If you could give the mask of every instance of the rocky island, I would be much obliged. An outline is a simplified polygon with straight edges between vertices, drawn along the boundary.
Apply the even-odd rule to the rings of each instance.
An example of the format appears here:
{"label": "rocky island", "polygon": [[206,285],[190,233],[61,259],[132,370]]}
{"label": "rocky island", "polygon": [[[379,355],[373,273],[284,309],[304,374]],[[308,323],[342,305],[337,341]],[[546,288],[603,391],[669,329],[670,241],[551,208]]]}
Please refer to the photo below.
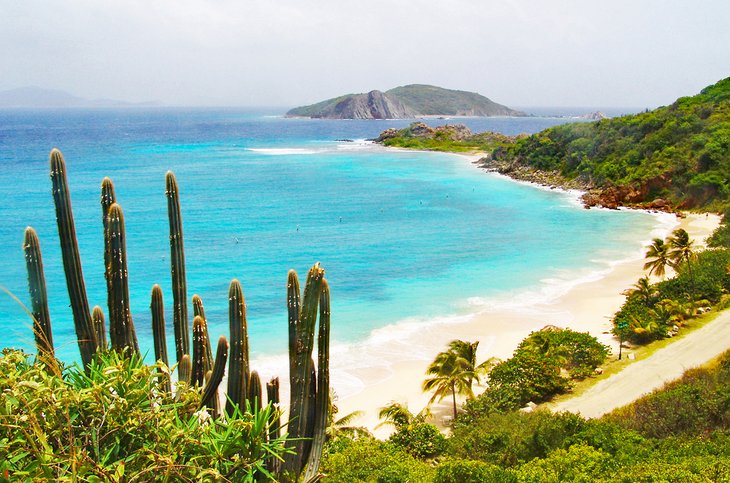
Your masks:
{"label": "rocky island", "polygon": [[365,93],[344,95],[317,103],[292,109],[285,114],[289,117],[302,117],[332,119],[405,119],[429,116],[474,116],[478,117],[497,116],[527,116],[524,112],[518,111],[497,103],[477,93],[446,89],[429,85],[414,84],[399,87],[383,92],[376,90]]}

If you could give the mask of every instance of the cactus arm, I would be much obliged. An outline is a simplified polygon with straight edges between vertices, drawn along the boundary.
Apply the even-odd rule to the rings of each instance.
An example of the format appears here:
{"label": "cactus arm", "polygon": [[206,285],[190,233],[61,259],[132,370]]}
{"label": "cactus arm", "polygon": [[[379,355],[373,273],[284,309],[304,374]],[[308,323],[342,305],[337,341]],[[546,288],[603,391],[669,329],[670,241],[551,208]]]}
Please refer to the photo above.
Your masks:
{"label": "cactus arm", "polygon": [[249,368],[246,312],[244,296],[240,283],[235,279],[230,283],[229,297],[230,352],[228,374],[228,400],[226,406],[226,413],[233,414],[235,404],[245,411],[245,402],[247,394],[247,385],[249,377]]}
{"label": "cactus arm", "polygon": [[92,314],[92,321],[93,321],[96,338],[98,345],[98,350],[105,351],[107,347],[105,320],[103,309],[99,305],[93,307]]}
{"label": "cactus arm", "polygon": [[204,368],[206,373],[213,370],[214,357],[213,357],[211,345],[208,330],[207,318],[206,318],[202,299],[195,293],[192,298],[194,317],[199,315],[202,319],[204,328],[203,333],[204,338],[203,343],[203,347],[205,351],[205,364]]}
{"label": "cactus arm", "polygon": [[185,354],[180,361],[177,368],[178,374],[178,382],[183,383],[187,386],[189,386],[191,378],[192,365],[190,357],[188,354]]}
{"label": "cactus arm", "polygon": [[218,388],[223,378],[229,351],[229,344],[225,337],[220,336],[218,343],[213,371],[204,388],[200,406],[205,406],[213,408],[214,416],[217,417],[219,411]]}
{"label": "cactus arm", "polygon": [[192,368],[191,385],[198,387],[203,385],[203,381],[206,373],[206,355],[204,346],[206,338],[204,334],[206,330],[204,320],[199,316],[195,316],[193,322],[193,351]]}
{"label": "cactus arm", "polygon": [[23,246],[28,276],[28,283],[33,315],[33,329],[37,350],[39,355],[47,354],[51,360],[54,356],[54,349],[50,316],[48,305],[46,285],[39,240],[34,228],[26,227]]}
{"label": "cactus arm", "polygon": [[[156,284],[152,286],[151,297],[151,304],[150,304],[152,328],[155,361],[161,362],[169,369],[169,363],[167,351],[165,322],[164,311],[163,294],[160,286]],[[171,390],[171,384],[169,371],[164,371],[160,370],[162,377],[160,385],[163,391],[169,393]]]}
{"label": "cactus arm", "polygon": [[257,371],[251,371],[249,379],[248,388],[248,399],[251,405],[252,410],[260,411],[263,407],[262,396],[262,386],[261,382],[260,377]]}
{"label": "cactus arm", "polygon": [[60,151],[54,148],[50,154],[50,174],[52,182],[52,192],[54,200],[60,242],[65,275],[82,362],[87,367],[97,349],[96,340],[84,282],[71,205],[70,195],[67,181],[65,161]]}
{"label": "cactus arm", "polygon": [[177,361],[179,362],[184,354],[190,354],[187,302],[187,291],[185,269],[185,262],[181,213],[178,184],[173,173],[169,170],[166,175],[166,194],[168,203],[169,235],[171,255],[171,266],[173,301],[173,320]]}
{"label": "cactus arm", "polygon": [[330,404],[329,369],[330,310],[330,298],[328,282],[324,280],[322,286],[322,290],[320,298],[320,312],[318,342],[318,374],[315,409],[315,418],[312,444],[308,459],[304,478],[305,482],[314,481],[318,474],[323,447],[326,437],[326,429]]}
{"label": "cactus arm", "polygon": [[128,282],[126,239],[123,211],[119,205],[115,203],[109,207],[108,222],[108,234],[110,250],[111,298],[114,304],[110,310],[109,319],[111,345],[114,350],[121,351],[127,348],[139,356],[139,348],[133,321],[131,315]]}
{"label": "cactus arm", "polygon": [[[281,414],[279,405],[280,401],[279,392],[279,379],[276,377],[266,384],[267,396],[268,403],[271,407],[270,418],[268,424],[268,441],[274,441],[280,437],[281,421]],[[273,456],[268,458],[266,463],[268,471],[274,475],[279,475],[281,470],[281,460]]]}

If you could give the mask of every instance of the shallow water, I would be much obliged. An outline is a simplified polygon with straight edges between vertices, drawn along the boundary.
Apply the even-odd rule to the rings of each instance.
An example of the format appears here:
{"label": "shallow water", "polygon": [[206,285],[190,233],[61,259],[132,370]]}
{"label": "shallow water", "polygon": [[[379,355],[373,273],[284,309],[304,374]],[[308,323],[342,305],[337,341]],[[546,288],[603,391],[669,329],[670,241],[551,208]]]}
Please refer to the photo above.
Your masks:
{"label": "shallow water", "polygon": [[[332,291],[334,343],[347,343],[399,336],[398,328],[465,314],[483,304],[506,303],[519,306],[550,297],[578,279],[605,270],[609,262],[638,251],[657,221],[647,213],[582,209],[570,194],[535,188],[483,172],[463,158],[446,154],[387,150],[362,142],[388,127],[404,127],[409,121],[333,121],[288,119],[240,110],[154,110],[64,111],[0,111],[0,248],[0,284],[29,304],[21,243],[25,226],[32,225],[41,238],[55,343],[60,357],[69,362],[78,359],[51,198],[47,158],[51,147],[58,146],[66,157],[75,218],[89,302],[106,308],[99,187],[104,175],[112,178],[126,217],[131,303],[142,350],[152,352],[148,293],[155,282],[162,286],[171,322],[169,251],[164,175],[169,168],[175,172],[181,189],[189,295],[196,293],[203,297],[213,340],[227,331],[227,288],[232,277],[241,280],[247,303],[252,354],[258,358],[286,351],[286,270],[294,267],[302,277],[316,260],[325,267]],[[6,294],[0,294],[1,345],[33,349],[30,319],[21,307]],[[547,118],[461,119],[476,130],[492,129],[510,134],[535,131],[566,120]]]}

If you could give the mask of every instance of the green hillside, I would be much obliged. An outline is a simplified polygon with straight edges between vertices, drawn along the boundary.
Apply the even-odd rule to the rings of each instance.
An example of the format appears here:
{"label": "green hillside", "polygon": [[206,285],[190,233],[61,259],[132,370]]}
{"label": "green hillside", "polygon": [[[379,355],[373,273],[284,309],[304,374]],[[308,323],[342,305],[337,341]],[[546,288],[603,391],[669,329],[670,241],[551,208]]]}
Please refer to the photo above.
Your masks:
{"label": "green hillside", "polygon": [[385,94],[394,96],[421,115],[443,115],[452,116],[461,115],[484,116],[524,116],[525,114],[494,102],[478,93],[446,89],[430,85],[414,84],[388,90]]}
{"label": "green hillside", "polygon": [[698,95],[680,98],[671,105],[648,112],[589,123],[580,123],[557,126],[520,140],[514,145],[497,149],[494,153],[494,161],[554,172],[568,179],[582,181],[585,185],[601,188],[614,187],[628,187],[635,199],[623,200],[630,202],[650,201],[658,198],[667,199],[676,207],[717,209],[727,204],[730,193],[730,77],[704,89]]}

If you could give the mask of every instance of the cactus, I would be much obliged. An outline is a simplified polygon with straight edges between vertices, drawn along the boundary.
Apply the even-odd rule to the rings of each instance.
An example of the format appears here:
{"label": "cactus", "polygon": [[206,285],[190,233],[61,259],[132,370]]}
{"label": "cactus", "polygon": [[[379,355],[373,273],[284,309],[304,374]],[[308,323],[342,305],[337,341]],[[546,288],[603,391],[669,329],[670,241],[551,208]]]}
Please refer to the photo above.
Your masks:
{"label": "cactus", "polygon": [[[163,294],[160,286],[156,284],[152,287],[151,298],[151,316],[154,351],[156,361],[160,361],[167,367],[169,367],[169,363],[167,351],[163,298]],[[161,387],[166,392],[170,392],[171,388],[171,384],[169,372],[159,370],[162,374]]]}
{"label": "cactus", "polygon": [[98,345],[98,350],[107,350],[107,344],[105,322],[104,314],[102,308],[99,306],[94,306],[92,313],[92,320],[94,325],[94,329]]}
{"label": "cactus", "polygon": [[177,368],[178,374],[178,382],[183,383],[187,386],[190,384],[191,378],[192,365],[191,360],[189,355],[185,354],[181,359],[179,363]]}
{"label": "cactus", "polygon": [[[280,437],[281,424],[279,406],[280,401],[279,392],[279,381],[278,377],[276,377],[266,384],[267,396],[268,403],[272,406],[272,410],[270,414],[268,433],[268,441],[274,441]],[[267,468],[270,473],[277,475],[281,472],[281,461],[277,458],[271,457],[267,459]]]}
{"label": "cactus", "polygon": [[304,481],[309,481],[317,476],[326,435],[328,412],[330,406],[329,371],[329,347],[330,325],[330,302],[329,287],[327,281],[323,280],[320,298],[320,306],[318,344],[318,371],[316,395],[314,424],[309,454],[305,472]]}
{"label": "cactus", "polygon": [[102,180],[101,189],[101,196],[100,198],[102,210],[103,233],[104,239],[104,256],[105,278],[107,285],[107,292],[108,296],[107,303],[109,314],[112,310],[111,287],[111,274],[110,270],[111,256],[109,243],[110,239],[108,235],[108,219],[109,209],[116,201],[114,186],[110,178],[106,177]]}
{"label": "cactus", "polygon": [[179,362],[184,354],[190,354],[187,302],[187,293],[181,210],[180,205],[178,184],[173,173],[169,170],[166,175],[166,194],[168,203],[169,235],[171,255],[171,266],[173,301],[174,308],[173,313],[173,320],[177,361]]}
{"label": "cactus", "polygon": [[195,315],[193,322],[193,349],[192,368],[191,385],[198,387],[203,385],[205,375],[208,371],[207,367],[208,365],[207,356],[205,348],[205,344],[208,339],[207,334],[207,328],[202,317]]}
{"label": "cactus", "polygon": [[207,321],[202,300],[197,294],[193,294],[192,300],[194,316],[201,316],[203,323],[203,337],[204,335],[203,347],[205,351],[205,363],[204,369],[205,373],[213,370],[213,362],[214,360],[209,336],[207,327],[208,327]]}
{"label": "cactus", "polygon": [[308,459],[306,438],[312,438],[307,433],[310,412],[313,363],[311,358],[312,354],[318,305],[324,283],[324,271],[317,262],[309,271],[304,291],[303,300],[300,299],[298,278],[294,271],[289,271],[288,284],[289,331],[290,383],[290,398],[288,432],[293,440],[294,453],[286,455],[284,471],[299,475]]}
{"label": "cactus", "polygon": [[60,151],[54,148],[51,152],[49,157],[52,188],[65,275],[82,362],[87,367],[97,349],[97,344],[85,288],[71,205],[70,195],[67,182],[65,161]]}
{"label": "cactus", "polygon": [[226,411],[229,415],[233,413],[235,405],[245,411],[245,402],[247,394],[247,385],[249,378],[249,357],[245,303],[241,286],[236,278],[230,284],[229,293],[229,309],[230,341],[230,353],[228,373],[228,401],[226,405]]}
{"label": "cactus", "polygon": [[112,349],[119,351],[128,349],[139,355],[139,348],[133,321],[131,315],[129,296],[126,245],[126,240],[123,211],[119,205],[115,203],[110,206],[108,216],[108,228],[107,232],[110,251],[110,263],[109,267],[110,279],[110,289],[109,298],[112,302],[109,315],[109,324],[111,344]]}
{"label": "cactus", "polygon": [[206,384],[203,390],[203,394],[201,400],[201,405],[211,408],[214,417],[220,417],[220,402],[218,398],[218,389],[223,377],[228,356],[229,346],[228,342],[223,335],[219,339],[214,366],[211,375],[208,379]]}
{"label": "cactus", "polygon": [[28,283],[33,315],[33,331],[39,356],[48,355],[49,360],[54,358],[54,349],[50,316],[48,306],[46,286],[39,241],[35,230],[30,227],[26,227],[23,246],[28,274]]}
{"label": "cactus", "polygon": [[250,403],[252,412],[254,410],[259,411],[263,408],[262,391],[262,387],[260,377],[257,371],[251,371],[247,388],[248,394],[247,398]]}

